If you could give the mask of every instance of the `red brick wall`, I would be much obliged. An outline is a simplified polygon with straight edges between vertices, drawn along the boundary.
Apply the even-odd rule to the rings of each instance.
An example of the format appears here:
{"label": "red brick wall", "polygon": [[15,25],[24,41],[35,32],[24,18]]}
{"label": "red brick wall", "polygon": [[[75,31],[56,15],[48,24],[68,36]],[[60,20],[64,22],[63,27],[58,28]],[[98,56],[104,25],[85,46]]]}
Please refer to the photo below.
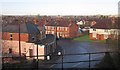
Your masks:
{"label": "red brick wall", "polygon": [[47,32],[50,31],[48,34],[49,34],[53,33],[51,32],[54,31],[54,35],[56,35],[56,32],[59,33],[59,36],[61,31],[63,33],[62,37],[64,38],[68,38],[69,36],[70,35],[66,36],[65,34],[69,34],[69,30],[68,28],[67,32],[65,28],[67,27],[63,27],[62,31],[60,28],[62,26],[57,26],[57,32],[56,30],[56,26],[54,26],[54,30],[52,30],[52,26],[48,26],[50,27],[49,30],[47,26],[46,25],[46,30]]}
{"label": "red brick wall", "polygon": [[[8,32],[3,32],[2,35],[2,39],[5,40],[10,40],[10,33]],[[20,34],[20,37],[21,41],[28,41],[28,34],[26,33],[22,33],[24,34]],[[13,37],[13,40],[18,41],[19,41],[19,34],[17,33],[12,33]]]}
{"label": "red brick wall", "polygon": [[69,27],[69,34],[70,36],[68,37],[72,38],[77,36],[78,32],[78,26],[75,24],[71,24]]}
{"label": "red brick wall", "polygon": [[95,39],[99,40],[106,40],[104,38],[104,34],[98,34],[97,33],[96,38],[93,38],[93,34],[91,32],[89,35],[91,40],[97,40]]}
{"label": "red brick wall", "polygon": [[104,38],[104,34],[101,34],[101,39],[99,40],[106,40]]}
{"label": "red brick wall", "polygon": [[94,38],[92,33],[89,34],[91,40],[96,40],[96,38]]}
{"label": "red brick wall", "polygon": [[112,34],[107,36],[110,38],[112,38]]}
{"label": "red brick wall", "polygon": [[[62,37],[65,38],[72,38],[78,36],[78,28],[77,24],[73,23],[75,24],[70,25],[67,30],[67,32],[65,28],[67,27],[63,27],[63,29],[60,29],[61,26],[57,26],[57,31],[58,33],[62,32]],[[54,36],[55,34],[56,36],[56,26],[54,26],[54,30],[53,30],[52,30],[52,26],[48,26],[51,28],[48,29],[47,25],[46,27],[46,31],[50,31],[50,33],[53,31],[54,31]]]}
{"label": "red brick wall", "polygon": [[90,33],[89,36],[90,39],[92,39],[92,33]]}

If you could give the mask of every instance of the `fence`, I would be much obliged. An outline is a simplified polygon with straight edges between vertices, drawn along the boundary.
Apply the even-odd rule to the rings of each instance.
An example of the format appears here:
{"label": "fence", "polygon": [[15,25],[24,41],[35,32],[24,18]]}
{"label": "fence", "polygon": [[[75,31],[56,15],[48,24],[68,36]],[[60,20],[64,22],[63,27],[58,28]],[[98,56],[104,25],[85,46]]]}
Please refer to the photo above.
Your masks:
{"label": "fence", "polygon": [[[69,63],[70,64],[71,63],[75,63],[88,62],[89,64],[89,70],[91,67],[91,62],[98,61],[102,61],[100,60],[91,59],[93,58],[91,56],[95,54],[106,54],[104,55],[111,53],[118,53],[116,52],[95,52],[93,53],[87,53],[73,54],[66,54],[62,53],[57,55],[51,55],[53,56],[57,56],[61,57],[59,59],[62,61],[58,62],[44,62],[40,63],[41,64],[45,65],[49,64],[47,65],[53,64],[51,65],[56,64],[61,64],[61,69],[65,68],[64,67],[64,64]],[[67,56],[76,56],[77,55],[83,55],[83,56],[87,55],[89,57],[88,60],[79,61],[65,62],[64,61],[64,57]],[[34,64],[35,68],[39,68],[39,63],[39,61],[37,60],[33,60],[33,66]],[[23,58],[17,57],[2,57],[3,65],[3,67],[5,63],[3,62],[5,62],[4,59],[7,58],[20,58],[20,60]],[[41,57],[46,56],[44,57],[48,58],[46,57],[50,55],[44,56],[46,55],[39,55],[37,56],[25,56],[28,57]],[[4,68],[5,68],[5,67],[4,66]]]}

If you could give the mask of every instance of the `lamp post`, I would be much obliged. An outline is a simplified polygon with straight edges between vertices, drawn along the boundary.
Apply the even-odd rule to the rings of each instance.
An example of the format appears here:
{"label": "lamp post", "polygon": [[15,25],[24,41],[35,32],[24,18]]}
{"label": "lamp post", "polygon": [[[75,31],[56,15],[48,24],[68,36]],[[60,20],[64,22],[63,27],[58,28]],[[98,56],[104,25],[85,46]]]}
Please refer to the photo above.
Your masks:
{"label": "lamp post", "polygon": [[39,43],[37,39],[35,42],[37,46],[36,47],[36,53],[37,57],[36,62],[35,62],[37,67],[36,67],[38,70],[38,45]]}

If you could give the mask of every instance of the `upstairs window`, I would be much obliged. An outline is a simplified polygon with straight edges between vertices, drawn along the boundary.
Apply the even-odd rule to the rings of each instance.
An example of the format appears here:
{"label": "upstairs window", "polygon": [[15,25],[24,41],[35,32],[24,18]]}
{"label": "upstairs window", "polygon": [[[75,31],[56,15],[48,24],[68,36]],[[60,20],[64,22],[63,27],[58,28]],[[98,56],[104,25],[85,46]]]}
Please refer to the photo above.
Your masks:
{"label": "upstairs window", "polygon": [[54,30],[54,26],[52,26],[52,30]]}
{"label": "upstairs window", "polygon": [[12,48],[9,48],[9,53],[12,53]]}
{"label": "upstairs window", "polygon": [[96,31],[95,27],[93,30],[94,31]]}
{"label": "upstairs window", "polygon": [[13,35],[14,34],[10,33],[10,40],[13,40]]}
{"label": "upstairs window", "polygon": [[68,29],[66,26],[65,30],[67,31]]}

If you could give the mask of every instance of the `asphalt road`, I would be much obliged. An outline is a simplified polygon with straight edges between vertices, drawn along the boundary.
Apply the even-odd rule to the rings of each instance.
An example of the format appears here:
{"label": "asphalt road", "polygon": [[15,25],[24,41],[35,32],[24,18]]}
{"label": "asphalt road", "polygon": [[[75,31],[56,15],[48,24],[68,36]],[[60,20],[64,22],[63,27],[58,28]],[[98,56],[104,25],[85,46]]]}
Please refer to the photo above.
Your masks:
{"label": "asphalt road", "polygon": [[[81,61],[85,61],[89,59],[89,56],[87,55],[65,55],[68,54],[72,54],[87,53],[99,52],[103,52],[107,51],[107,45],[105,44],[96,43],[84,42],[79,42],[71,40],[64,39],[60,39],[59,41],[58,39],[58,45],[62,47],[63,49],[63,53],[64,51],[65,56],[63,56],[63,62],[70,62]],[[65,63],[63,64],[63,68],[88,68],[89,67],[89,63],[87,62],[79,62],[75,63]],[[101,60],[104,56],[104,54],[93,54],[95,55],[91,55],[91,60],[96,59],[97,60]],[[54,64],[49,67],[51,68],[61,68],[62,65],[60,64]],[[100,61],[94,61],[96,62],[91,62],[91,68],[95,68],[95,64],[96,64]],[[55,62],[62,62],[61,59],[60,57],[60,59]]]}

